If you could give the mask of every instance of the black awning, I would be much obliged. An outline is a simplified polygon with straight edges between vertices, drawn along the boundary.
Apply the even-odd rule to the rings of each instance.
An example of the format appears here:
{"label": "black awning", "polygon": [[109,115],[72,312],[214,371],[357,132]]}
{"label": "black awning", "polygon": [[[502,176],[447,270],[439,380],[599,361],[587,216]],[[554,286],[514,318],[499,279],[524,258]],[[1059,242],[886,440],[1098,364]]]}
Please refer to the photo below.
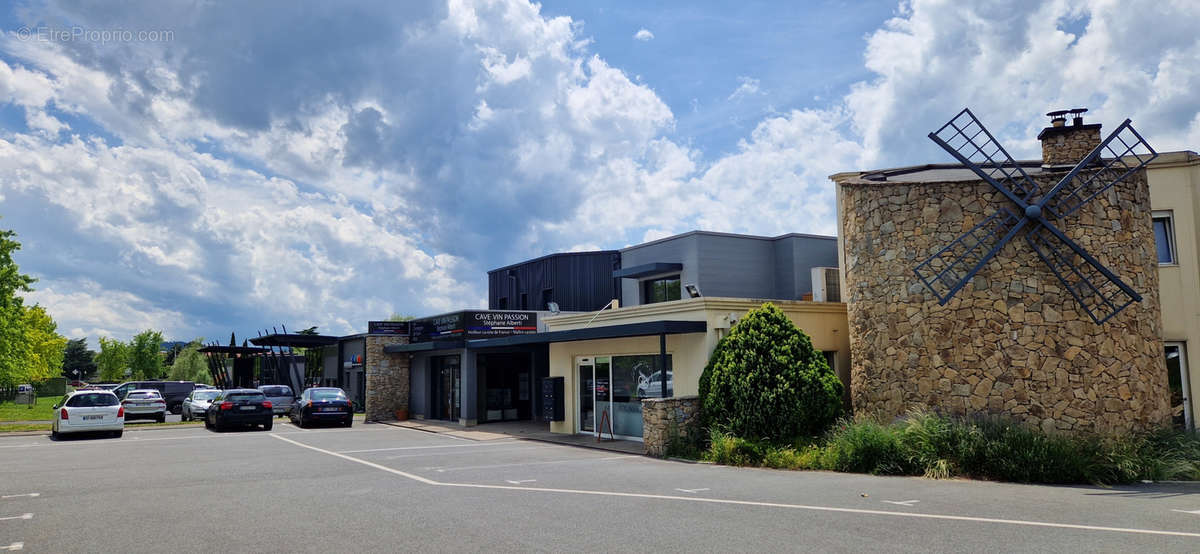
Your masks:
{"label": "black awning", "polygon": [[292,334],[273,334],[249,339],[251,343],[259,346],[274,347],[310,347],[327,346],[337,344],[339,337],[322,335]]}
{"label": "black awning", "polygon": [[669,263],[657,262],[624,268],[613,271],[613,278],[638,278],[653,275],[681,271],[683,267],[681,263]]}
{"label": "black awning", "polygon": [[388,353],[412,352],[461,349],[467,347],[468,342],[461,340],[445,340],[441,341],[432,341],[404,344],[395,344],[386,346],[382,349]]}
{"label": "black awning", "polygon": [[502,337],[470,341],[466,343],[467,348],[483,348],[545,343],[569,342],[574,341],[677,334],[702,333],[707,332],[707,322],[701,321],[661,320],[657,321],[614,325]]}
{"label": "black awning", "polygon": [[211,345],[198,349],[198,352],[205,353],[219,353],[235,355],[236,354],[264,354],[270,351],[268,348],[237,346]]}

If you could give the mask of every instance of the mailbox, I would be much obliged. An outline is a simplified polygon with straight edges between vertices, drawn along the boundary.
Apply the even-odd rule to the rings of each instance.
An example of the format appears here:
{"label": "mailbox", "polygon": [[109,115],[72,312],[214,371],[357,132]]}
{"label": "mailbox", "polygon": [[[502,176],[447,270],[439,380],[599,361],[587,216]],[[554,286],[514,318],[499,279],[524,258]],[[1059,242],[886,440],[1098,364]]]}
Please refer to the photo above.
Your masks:
{"label": "mailbox", "polygon": [[565,378],[560,376],[558,377],[550,377],[542,379],[542,419],[548,421],[565,421],[565,399],[564,390]]}

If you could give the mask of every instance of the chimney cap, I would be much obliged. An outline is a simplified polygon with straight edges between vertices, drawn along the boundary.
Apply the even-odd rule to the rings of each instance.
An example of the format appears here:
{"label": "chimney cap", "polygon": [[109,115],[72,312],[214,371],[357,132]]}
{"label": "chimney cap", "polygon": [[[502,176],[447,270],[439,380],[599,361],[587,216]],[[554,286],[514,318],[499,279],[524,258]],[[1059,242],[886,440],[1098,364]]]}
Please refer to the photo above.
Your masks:
{"label": "chimney cap", "polygon": [[1087,112],[1089,108],[1074,108],[1069,110],[1069,111],[1072,115],[1077,117],[1082,114]]}
{"label": "chimney cap", "polygon": [[1057,110],[1045,114],[1053,119],[1065,118],[1066,114],[1071,112],[1071,110]]}

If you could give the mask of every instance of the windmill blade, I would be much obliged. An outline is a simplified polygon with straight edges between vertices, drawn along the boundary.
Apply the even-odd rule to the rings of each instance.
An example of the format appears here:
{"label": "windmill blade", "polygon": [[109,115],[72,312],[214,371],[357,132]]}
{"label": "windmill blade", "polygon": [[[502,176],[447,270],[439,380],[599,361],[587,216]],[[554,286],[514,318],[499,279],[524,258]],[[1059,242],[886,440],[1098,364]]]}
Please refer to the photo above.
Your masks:
{"label": "windmill blade", "polygon": [[1041,191],[1038,186],[1000,145],[986,128],[978,120],[969,109],[963,109],[960,113],[928,137],[1019,206],[1023,206]]}
{"label": "windmill blade", "polygon": [[1060,231],[1047,222],[1027,233],[1026,239],[1038,255],[1047,265],[1067,290],[1084,309],[1096,324],[1102,324],[1133,302],[1141,300],[1141,296]]}
{"label": "windmill blade", "polygon": [[1003,248],[1028,221],[1006,208],[1002,208],[934,254],[913,269],[919,279],[938,299],[943,306],[959,290],[998,252]]}
{"label": "windmill blade", "polygon": [[[1043,212],[1054,219],[1059,219],[1070,215],[1100,194],[1124,180],[1159,156],[1132,127],[1128,118],[1122,124],[1068,173],[1040,202]],[[1099,171],[1080,174],[1093,166],[1099,166]]]}

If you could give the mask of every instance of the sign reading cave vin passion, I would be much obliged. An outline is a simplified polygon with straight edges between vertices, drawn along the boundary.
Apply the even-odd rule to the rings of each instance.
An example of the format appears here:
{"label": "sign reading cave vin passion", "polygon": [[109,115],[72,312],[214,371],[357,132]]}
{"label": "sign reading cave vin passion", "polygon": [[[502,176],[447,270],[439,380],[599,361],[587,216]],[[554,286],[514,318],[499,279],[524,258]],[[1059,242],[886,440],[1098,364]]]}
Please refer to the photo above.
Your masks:
{"label": "sign reading cave vin passion", "polygon": [[423,342],[456,338],[481,338],[533,333],[537,332],[537,312],[497,311],[465,311],[410,321],[410,342]]}

